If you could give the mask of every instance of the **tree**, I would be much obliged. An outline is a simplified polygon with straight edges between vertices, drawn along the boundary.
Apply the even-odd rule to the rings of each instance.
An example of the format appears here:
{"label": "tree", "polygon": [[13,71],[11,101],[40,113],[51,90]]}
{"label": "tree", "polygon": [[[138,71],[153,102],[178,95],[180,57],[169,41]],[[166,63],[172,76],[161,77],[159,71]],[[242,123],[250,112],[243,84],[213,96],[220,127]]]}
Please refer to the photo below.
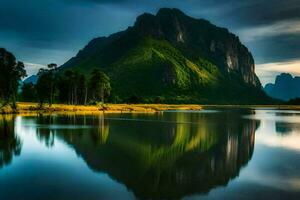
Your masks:
{"label": "tree", "polygon": [[66,72],[65,70],[64,76],[66,79],[69,87],[68,91],[69,101],[68,99],[69,104],[77,104],[78,102],[78,96],[77,92],[78,86],[79,76],[78,72],[71,70],[67,70]]}
{"label": "tree", "polygon": [[50,81],[50,103],[49,101],[50,106],[51,106],[53,102],[54,96],[56,90],[57,76],[57,64],[53,63],[49,64],[48,63],[48,67],[51,78],[49,81]]}
{"label": "tree", "polygon": [[40,69],[38,73],[38,78],[36,86],[37,97],[39,101],[41,107],[45,101],[48,101],[50,104],[51,95],[50,90],[51,92],[51,87],[52,75],[50,70],[46,69]]}
{"label": "tree", "polygon": [[78,78],[78,91],[79,103],[82,104],[86,105],[88,96],[88,89],[86,81],[86,77],[84,75],[80,74]]}
{"label": "tree", "polygon": [[34,84],[31,82],[27,83],[24,83],[22,87],[22,91],[21,96],[23,101],[30,102],[34,102],[36,99],[36,90]]}
{"label": "tree", "polygon": [[63,75],[58,78],[58,93],[59,101],[62,102],[70,104],[86,104],[87,100],[87,85],[85,75],[81,74],[76,71],[70,70],[66,70],[63,74]]}
{"label": "tree", "polygon": [[38,80],[36,86],[37,96],[41,106],[46,101],[48,102],[50,106],[53,104],[54,99],[56,92],[57,84],[58,80],[57,69],[58,69],[56,64],[52,63],[48,65],[48,69],[40,69],[38,73]]}
{"label": "tree", "polygon": [[56,71],[58,66],[56,66],[58,65],[54,63],[50,63],[49,65],[48,63],[48,68],[51,70],[55,70]]}
{"label": "tree", "polygon": [[69,82],[64,75],[60,75],[62,76],[59,76],[57,84],[58,90],[58,101],[62,103],[70,103],[69,100],[69,91],[70,87],[69,84],[70,84]]}
{"label": "tree", "polygon": [[105,98],[108,97],[109,97],[111,90],[110,80],[108,76],[104,73],[98,69],[94,69],[91,74],[91,76],[89,82],[89,89],[91,96],[92,100],[96,101],[101,100],[102,103],[104,103]]}
{"label": "tree", "polygon": [[5,104],[11,103],[14,108],[16,107],[16,103],[17,95],[19,84],[22,78],[26,77],[26,73],[24,65],[22,62],[17,62],[15,56],[11,53],[2,48],[0,48],[0,103],[3,105],[7,105]]}

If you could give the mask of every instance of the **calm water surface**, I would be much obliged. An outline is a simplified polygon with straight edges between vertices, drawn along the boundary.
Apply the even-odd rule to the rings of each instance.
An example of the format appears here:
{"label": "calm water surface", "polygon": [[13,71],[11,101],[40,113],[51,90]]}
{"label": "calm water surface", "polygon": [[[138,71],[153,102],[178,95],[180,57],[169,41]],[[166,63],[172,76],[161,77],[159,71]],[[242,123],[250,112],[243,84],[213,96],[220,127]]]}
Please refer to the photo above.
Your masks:
{"label": "calm water surface", "polygon": [[166,112],[155,114],[131,114],[75,115],[0,116],[0,200],[44,199],[62,200],[137,199],[273,199],[300,199],[300,112],[265,109],[255,110],[209,110],[197,112]]}

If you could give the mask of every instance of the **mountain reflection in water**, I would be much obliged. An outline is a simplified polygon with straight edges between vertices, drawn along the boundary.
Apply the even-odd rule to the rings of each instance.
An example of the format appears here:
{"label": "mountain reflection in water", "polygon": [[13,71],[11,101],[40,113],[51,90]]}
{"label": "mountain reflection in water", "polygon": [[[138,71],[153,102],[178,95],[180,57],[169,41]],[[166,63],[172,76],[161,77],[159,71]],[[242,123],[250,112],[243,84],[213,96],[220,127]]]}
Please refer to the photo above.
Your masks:
{"label": "mountain reflection in water", "polygon": [[[42,115],[35,117],[22,117],[21,127],[35,127],[36,136],[46,147],[51,148],[55,143],[55,139],[62,140],[76,151],[77,155],[83,158],[92,171],[105,173],[114,179],[123,184],[139,198],[163,199],[168,198],[175,199],[197,193],[206,193],[216,186],[226,185],[232,179],[238,176],[240,169],[248,163],[252,156],[254,148],[255,132],[259,125],[258,120],[241,119],[241,113],[237,111],[214,114],[174,112],[158,114],[115,114],[92,116],[56,116]],[[13,130],[13,118],[7,119],[2,118],[1,129],[10,132],[0,146],[2,154],[10,155],[9,159],[20,152],[21,144]],[[5,146],[3,142],[9,143]]]}

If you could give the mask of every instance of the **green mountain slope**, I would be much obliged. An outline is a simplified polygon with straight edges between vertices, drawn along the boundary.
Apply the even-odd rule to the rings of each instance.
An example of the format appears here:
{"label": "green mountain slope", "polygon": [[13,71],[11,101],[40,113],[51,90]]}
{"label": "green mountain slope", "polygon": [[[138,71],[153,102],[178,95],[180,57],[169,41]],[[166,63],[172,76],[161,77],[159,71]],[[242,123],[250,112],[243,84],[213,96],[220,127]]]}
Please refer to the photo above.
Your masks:
{"label": "green mountain slope", "polygon": [[61,67],[62,71],[69,69],[77,70],[88,75],[95,68],[99,68],[110,76],[113,90],[113,98],[123,102],[134,96],[139,97],[139,101],[148,102],[183,103],[266,103],[269,99],[261,89],[260,83],[254,72],[254,60],[248,51],[233,34],[229,33],[227,29],[217,27],[204,20],[197,20],[187,16],[177,9],[161,9],[156,16],[149,14],[139,16],[134,26],[108,37],[97,38],[93,40],[73,58]]}

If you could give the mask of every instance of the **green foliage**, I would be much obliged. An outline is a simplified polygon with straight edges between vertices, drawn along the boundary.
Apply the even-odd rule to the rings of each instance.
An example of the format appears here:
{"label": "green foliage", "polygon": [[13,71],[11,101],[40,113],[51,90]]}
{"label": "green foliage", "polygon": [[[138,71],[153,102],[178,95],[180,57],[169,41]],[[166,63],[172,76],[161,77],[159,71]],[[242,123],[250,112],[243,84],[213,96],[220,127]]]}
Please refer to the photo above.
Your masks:
{"label": "green foliage", "polygon": [[[62,66],[62,71],[72,68],[88,76],[96,66],[110,77],[114,96],[118,97],[117,101],[128,102],[136,95],[140,102],[190,103],[267,103],[271,101],[261,89],[259,81],[252,70],[254,63],[252,55],[234,34],[230,33],[227,29],[218,27],[205,20],[193,19],[180,11],[172,9],[162,9],[156,15],[146,14],[139,16],[134,26],[113,35],[94,39],[75,57]],[[229,53],[234,66],[228,66],[228,57]]]}
{"label": "green foliage", "polygon": [[[78,90],[79,80],[80,76],[78,72],[70,70],[67,70],[61,78],[61,81],[64,83],[59,85],[62,87],[62,88],[60,91],[60,97],[67,97],[67,101],[63,101],[65,102],[68,102],[70,104],[77,104],[78,102],[78,93],[77,95]],[[67,90],[63,90],[64,87]]]}
{"label": "green foliage", "polygon": [[31,81],[30,83],[24,83],[21,90],[22,90],[21,96],[21,100],[27,102],[35,102],[37,97],[36,90],[34,85]]}
{"label": "green foliage", "polygon": [[[136,96],[143,97],[140,102],[156,102],[158,95],[165,99],[171,100],[171,98],[174,94],[179,93],[190,95],[200,88],[209,87],[215,87],[218,80],[205,69],[197,65],[187,58],[178,50],[168,42],[163,40],[157,40],[149,38],[144,38],[139,41],[136,46],[130,49],[115,62],[111,63],[110,67],[106,67],[107,73],[111,76],[112,82],[112,87],[115,93],[126,102],[132,102],[130,100],[132,96]],[[214,67],[211,63],[210,68]],[[213,70],[217,71],[216,66]]]}
{"label": "green foliage", "polygon": [[0,107],[2,103],[4,105],[11,103],[14,108],[15,106],[16,101],[19,82],[22,80],[20,79],[26,76],[26,72],[24,68],[24,64],[21,62],[17,62],[15,56],[11,53],[2,48],[0,48]]}
{"label": "green foliage", "polygon": [[288,106],[289,105],[300,105],[300,98],[299,97],[297,98],[290,99],[289,101],[287,101]]}
{"label": "green foliage", "polygon": [[91,74],[89,85],[90,96],[91,100],[96,101],[102,100],[101,101],[103,104],[105,99],[105,98],[109,97],[111,89],[110,80],[108,76],[104,73],[98,69],[94,69]]}
{"label": "green foliage", "polygon": [[41,106],[46,102],[50,103],[51,99],[51,93],[53,80],[51,79],[53,78],[52,73],[50,70],[46,69],[40,69],[38,74],[38,78],[36,86],[37,96],[38,100],[41,105]]}
{"label": "green foliage", "polygon": [[59,84],[58,82],[59,88],[59,98],[60,102],[72,104],[86,104],[87,98],[87,84],[85,76],[77,72],[77,71],[68,70],[64,72],[64,74],[59,79]]}
{"label": "green foliage", "polygon": [[39,101],[41,105],[46,101],[51,105],[49,106],[51,106],[57,94],[58,74],[58,69],[56,64],[52,63],[48,65],[48,69],[40,69],[38,73],[38,80],[36,85],[37,95]]}
{"label": "green foliage", "polygon": [[23,88],[22,97],[25,101],[34,101],[36,91],[36,96],[41,106],[48,101],[51,107],[52,102],[66,103],[74,105],[83,104],[97,104],[101,101],[103,103],[105,99],[109,99],[111,89],[109,77],[104,73],[98,69],[95,69],[91,74],[89,80],[87,80],[86,76],[74,70],[66,70],[62,73],[58,73],[56,67],[48,67],[48,69],[40,69],[38,76],[37,84],[35,86],[32,84],[24,84]]}
{"label": "green foliage", "polygon": [[[100,53],[101,55],[97,58],[92,56],[86,58],[77,65],[70,68],[57,70],[58,76],[53,75],[56,70],[55,66],[43,71],[43,76],[40,76],[37,86],[38,96],[41,102],[46,101],[51,102],[51,97],[56,96],[59,102],[73,104],[95,104],[106,101],[117,103],[127,102],[128,103],[200,103],[204,104],[211,103],[220,103],[224,104],[231,103],[255,103],[260,100],[266,99],[265,94],[259,89],[245,83],[239,73],[225,74],[214,64],[203,57],[187,56],[189,55],[165,40],[148,37],[138,37],[129,43],[118,43],[110,45]],[[54,94],[44,94],[54,90]],[[59,88],[57,93],[55,88]],[[126,48],[125,52],[121,50]],[[103,62],[107,65],[105,68]]]}

